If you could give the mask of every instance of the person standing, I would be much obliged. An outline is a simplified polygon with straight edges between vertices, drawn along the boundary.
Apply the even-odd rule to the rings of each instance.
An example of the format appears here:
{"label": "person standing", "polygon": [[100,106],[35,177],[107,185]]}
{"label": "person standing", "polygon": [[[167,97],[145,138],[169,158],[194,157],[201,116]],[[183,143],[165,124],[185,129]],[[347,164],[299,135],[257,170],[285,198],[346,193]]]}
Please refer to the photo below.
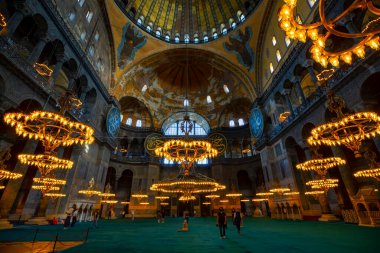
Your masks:
{"label": "person standing", "polygon": [[135,210],[131,210],[131,220],[134,221],[135,217]]}
{"label": "person standing", "polygon": [[67,211],[66,210],[66,215],[67,215],[65,220],[64,223],[64,229],[66,229],[70,227],[70,223],[72,216],[72,214],[74,210],[75,209],[71,208]]}
{"label": "person standing", "polygon": [[240,234],[240,230],[242,218],[241,220],[241,213],[238,211],[237,210],[234,214],[233,221],[234,219],[234,223],[238,231],[239,236]]}
{"label": "person standing", "polygon": [[223,207],[221,207],[220,206],[219,211],[217,214],[217,218],[216,222],[217,226],[219,226],[220,233],[220,237],[223,239],[227,238],[226,237],[225,234],[225,230],[227,226],[227,220],[226,213],[224,211]]}
{"label": "person standing", "polygon": [[95,211],[93,218],[92,225],[93,229],[94,227],[97,228],[98,228],[98,220],[99,216],[98,211]]}

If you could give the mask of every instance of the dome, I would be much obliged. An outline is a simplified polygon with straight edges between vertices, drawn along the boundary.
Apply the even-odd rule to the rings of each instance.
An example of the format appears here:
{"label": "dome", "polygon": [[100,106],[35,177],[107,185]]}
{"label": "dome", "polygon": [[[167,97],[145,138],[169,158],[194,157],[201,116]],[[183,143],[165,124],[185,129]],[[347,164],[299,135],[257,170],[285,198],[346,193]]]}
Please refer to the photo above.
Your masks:
{"label": "dome", "polygon": [[236,27],[240,23],[244,22],[246,18],[255,8],[259,1],[255,0],[244,1],[236,0],[213,0],[209,1],[195,0],[166,0],[156,1],[134,0],[114,0],[129,19],[147,32],[160,39],[170,43],[206,43],[225,35]]}

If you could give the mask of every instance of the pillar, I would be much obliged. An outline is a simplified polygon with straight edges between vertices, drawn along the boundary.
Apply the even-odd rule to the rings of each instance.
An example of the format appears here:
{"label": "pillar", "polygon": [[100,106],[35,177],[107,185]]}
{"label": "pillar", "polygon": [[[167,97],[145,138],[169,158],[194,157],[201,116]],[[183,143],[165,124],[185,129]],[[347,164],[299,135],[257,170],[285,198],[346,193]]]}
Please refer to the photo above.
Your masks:
{"label": "pillar", "polygon": [[[339,166],[339,170],[344,184],[350,197],[351,198],[355,196],[358,190],[358,187],[355,179],[351,170],[347,165],[342,165],[344,166]],[[335,157],[338,157],[345,158],[345,155],[341,148],[337,147],[332,147],[332,150]]]}
{"label": "pillar", "polygon": [[306,99],[302,89],[300,81],[300,77],[296,76],[294,76],[291,81],[293,82],[291,83],[294,83],[296,89],[297,95],[301,100],[302,103],[300,104],[304,104],[306,103]]}
{"label": "pillar", "polygon": [[23,19],[24,17],[24,13],[20,10],[16,10],[14,14],[7,20],[7,36],[10,38],[12,38],[14,33],[19,25]]}
{"label": "pillar", "polygon": [[28,62],[32,64],[36,62],[41,54],[47,42],[48,41],[46,37],[41,37],[38,41],[36,45],[31,53],[28,58]]}
{"label": "pillar", "polygon": [[[15,200],[16,200],[19,191],[21,187],[22,181],[24,178],[22,177],[21,179],[17,180],[10,180],[7,185],[0,200],[0,216],[3,217],[8,217]],[[22,152],[23,153],[32,154],[35,152],[38,142],[36,141],[28,141],[25,146]],[[29,167],[29,166],[22,165],[18,162],[15,167],[13,171],[13,172],[17,173],[21,173],[24,177]]]}
{"label": "pillar", "polygon": [[318,84],[318,80],[313,68],[313,65],[314,61],[310,59],[309,59],[307,60],[306,60],[303,66],[308,70],[308,72],[310,75],[315,87],[317,92],[320,93],[322,92],[321,88]]}
{"label": "pillar", "polygon": [[292,104],[289,95],[290,97],[290,90],[286,90],[288,89],[284,90],[283,94],[285,98],[287,105],[290,111],[292,116],[294,116],[294,111],[293,106]]}
{"label": "pillar", "polygon": [[54,87],[56,80],[62,68],[65,61],[65,57],[62,55],[58,56],[57,57],[57,62],[55,66],[51,76],[50,77],[50,86]]}

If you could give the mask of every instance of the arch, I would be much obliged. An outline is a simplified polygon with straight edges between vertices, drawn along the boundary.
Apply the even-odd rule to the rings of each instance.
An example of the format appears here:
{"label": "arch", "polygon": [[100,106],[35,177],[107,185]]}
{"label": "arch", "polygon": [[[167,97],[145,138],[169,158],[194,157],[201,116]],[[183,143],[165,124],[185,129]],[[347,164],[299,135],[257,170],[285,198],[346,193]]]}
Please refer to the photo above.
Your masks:
{"label": "arch", "polygon": [[235,122],[235,126],[238,126],[237,121],[238,123],[238,119],[243,119],[246,125],[249,121],[249,117],[252,104],[250,100],[247,98],[243,97],[241,98],[236,98],[226,105],[224,107],[221,112],[219,116],[218,125],[220,127],[230,127],[229,123],[232,119]]}
{"label": "arch", "polygon": [[89,115],[91,115],[92,111],[96,108],[94,108],[96,103],[97,97],[97,93],[95,88],[91,88],[86,94],[84,100],[84,114]]}
{"label": "arch", "polygon": [[129,201],[130,199],[132,187],[133,177],[133,173],[131,170],[127,169],[123,171],[121,176],[118,180],[117,192],[118,198],[119,198],[125,201]]}
{"label": "arch", "polygon": [[140,119],[143,127],[153,127],[153,119],[149,109],[148,108],[144,103],[137,98],[130,96],[124,96],[126,97],[122,97],[119,101],[121,108],[121,113],[123,116],[123,123],[125,124],[128,118],[133,118]]}
{"label": "arch", "polygon": [[249,176],[247,171],[245,170],[239,170],[237,173],[238,187],[240,192],[241,191],[249,192],[250,196],[251,195],[253,187],[252,181],[251,180]]}
{"label": "arch", "polygon": [[110,184],[113,192],[115,191],[116,179],[116,169],[113,167],[108,167],[107,171],[106,182],[105,180],[104,190],[106,186],[109,182]]}
{"label": "arch", "polygon": [[316,126],[312,123],[308,122],[307,123],[306,122],[302,128],[301,133],[303,141],[306,145],[307,142],[305,141],[310,137],[312,129],[316,128],[314,127]]}
{"label": "arch", "polygon": [[72,91],[76,94],[79,99],[82,99],[86,92],[88,88],[88,84],[87,77],[85,75],[81,75],[80,77],[75,80],[75,84]]}
{"label": "arch", "polygon": [[[186,112],[178,112],[171,115],[167,118],[164,121],[161,128],[164,133],[165,133],[170,126],[176,122],[181,121],[183,120],[185,115],[186,115]],[[206,118],[199,114],[194,112],[187,112],[187,115],[191,118],[189,119],[193,120],[204,129],[206,133],[209,133],[210,129],[210,126]]]}
{"label": "arch", "polygon": [[380,88],[378,84],[378,80],[380,80],[380,72],[376,72],[371,75],[365,80],[361,86],[360,91],[360,95],[364,105],[363,106],[366,110],[375,112],[380,113]]}

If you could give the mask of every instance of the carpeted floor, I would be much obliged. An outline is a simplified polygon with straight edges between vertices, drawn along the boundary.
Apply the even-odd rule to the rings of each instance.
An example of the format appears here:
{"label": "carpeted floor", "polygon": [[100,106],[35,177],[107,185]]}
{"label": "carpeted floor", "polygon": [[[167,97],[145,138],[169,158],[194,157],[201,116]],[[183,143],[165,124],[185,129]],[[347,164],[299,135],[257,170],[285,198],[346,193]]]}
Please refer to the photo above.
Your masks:
{"label": "carpeted floor", "polygon": [[[166,223],[158,224],[154,219],[134,220],[104,220],[99,222],[99,229],[91,229],[87,242],[78,246],[68,249],[62,252],[107,252],[111,253],[122,252],[166,252],[190,252],[194,253],[207,252],[243,252],[262,253],[287,252],[354,253],[379,252],[380,228],[371,228],[341,223],[327,223],[303,221],[285,221],[247,218],[242,229],[242,235],[238,235],[230,220],[226,233],[227,238],[222,240],[219,236],[219,231],[215,224],[215,219],[207,218],[190,218],[189,232],[176,232],[181,227],[182,219],[178,218],[167,218]],[[90,223],[81,223],[68,231],[74,233],[82,230],[91,225]]]}

